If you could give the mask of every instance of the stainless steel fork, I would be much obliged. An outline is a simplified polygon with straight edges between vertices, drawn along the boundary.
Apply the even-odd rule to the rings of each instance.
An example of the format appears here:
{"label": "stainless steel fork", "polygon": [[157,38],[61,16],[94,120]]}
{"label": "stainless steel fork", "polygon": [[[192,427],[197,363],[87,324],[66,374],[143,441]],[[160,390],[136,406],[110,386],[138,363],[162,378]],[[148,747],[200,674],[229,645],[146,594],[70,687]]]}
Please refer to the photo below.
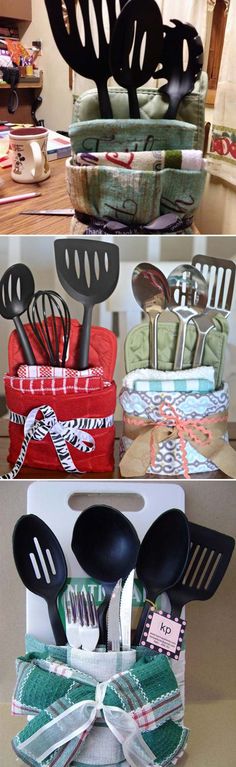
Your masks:
{"label": "stainless steel fork", "polygon": [[78,593],[71,585],[67,590],[65,597],[66,634],[69,644],[73,647],[94,651],[96,647],[99,639],[99,629],[97,611],[94,600],[93,595],[84,589]]}

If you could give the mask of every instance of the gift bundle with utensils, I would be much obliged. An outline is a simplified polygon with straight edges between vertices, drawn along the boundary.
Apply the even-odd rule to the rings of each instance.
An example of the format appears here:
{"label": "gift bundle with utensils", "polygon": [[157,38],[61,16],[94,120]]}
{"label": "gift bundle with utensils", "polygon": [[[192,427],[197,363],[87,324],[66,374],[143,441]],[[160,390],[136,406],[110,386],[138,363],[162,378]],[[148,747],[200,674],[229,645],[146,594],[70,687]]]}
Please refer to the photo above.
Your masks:
{"label": "gift bundle with utensils", "polygon": [[[202,72],[203,58],[203,45],[197,31],[192,25],[172,18],[171,25],[163,25],[162,16],[156,0],[147,0],[144,6],[143,0],[105,0],[102,7],[92,0],[90,12],[88,4],[73,0],[66,0],[64,7],[60,0],[45,0],[51,29],[57,46],[63,58],[74,71],[96,83],[96,91],[90,90],[74,101],[73,122],[69,130],[73,155],[66,163],[68,191],[76,214],[71,226],[74,233],[102,232],[111,219],[118,228],[124,224],[130,232],[142,231],[143,225],[151,225],[156,232],[162,230],[162,223],[155,220],[170,212],[175,213],[175,229],[170,221],[166,231],[190,231],[194,212],[198,206],[205,182],[205,164],[202,157],[204,137],[204,103],[207,90],[207,76]],[[144,87],[151,78],[166,80],[159,89]],[[111,75],[119,87],[108,89],[107,82]],[[185,45],[189,53],[184,64]]]}
{"label": "gift bundle with utensils", "polygon": [[162,475],[183,474],[187,479],[190,473],[213,471],[219,468],[230,477],[236,477],[235,454],[227,443],[227,424],[229,400],[228,387],[223,381],[224,352],[228,333],[227,318],[230,312],[233,296],[235,276],[235,266],[234,262],[199,255],[194,257],[192,265],[184,264],[175,268],[166,279],[162,271],[152,264],[142,263],[135,267],[132,278],[133,293],[137,302],[148,317],[149,323],[142,323],[130,331],[125,341],[125,363],[127,372],[120,395],[120,400],[124,414],[124,431],[121,441],[121,453],[120,470],[123,477],[142,476],[146,473],[153,473]]}
{"label": "gift bundle with utensils", "polygon": [[[26,637],[26,656],[17,659],[17,681],[12,702],[12,713],[33,715],[31,720],[13,740],[13,747],[19,757],[35,766],[81,764],[121,764],[124,760],[134,767],[152,764],[168,767],[181,757],[187,741],[188,732],[183,725],[183,703],[174,671],[183,652],[183,636],[186,623],[180,616],[184,605],[192,600],[207,600],[213,596],[220,584],[229,564],[234,547],[233,538],[190,522],[180,509],[169,509],[156,518],[140,542],[135,529],[126,515],[113,508],[101,505],[89,507],[79,514],[72,533],[71,547],[78,563],[86,574],[96,578],[103,588],[103,601],[97,609],[90,589],[78,592],[68,578],[66,558],[57,537],[44,521],[33,514],[21,517],[16,524],[13,534],[13,550],[16,567],[25,586],[47,602],[56,645],[49,645],[30,635]],[[136,629],[131,633],[134,570],[145,588],[146,598]],[[169,627],[168,641],[155,634],[153,619]],[[168,595],[170,606],[169,612],[160,611],[156,599],[163,591]],[[64,608],[62,613],[58,611],[58,596]],[[179,637],[172,639],[171,630]]]}
{"label": "gift bundle with utensils", "polygon": [[[93,307],[110,296],[117,283],[119,272],[119,250],[116,245],[90,240],[61,239],[55,242],[56,267],[59,279],[66,292],[85,307],[82,325],[76,320],[71,320],[68,307],[64,299],[55,291],[47,290],[34,292],[34,280],[29,268],[22,264],[15,264],[6,271],[0,282],[0,313],[4,318],[13,320],[16,329],[9,337],[9,371],[4,379],[10,424],[10,443],[9,462],[16,465],[6,478],[14,478],[24,464],[34,467],[63,470],[67,472],[99,472],[112,470],[114,462],[113,456],[114,438],[114,414],[116,402],[116,388],[113,378],[116,356],[116,337],[111,331],[98,327],[91,327]],[[29,323],[23,324],[20,317],[27,311]]]}

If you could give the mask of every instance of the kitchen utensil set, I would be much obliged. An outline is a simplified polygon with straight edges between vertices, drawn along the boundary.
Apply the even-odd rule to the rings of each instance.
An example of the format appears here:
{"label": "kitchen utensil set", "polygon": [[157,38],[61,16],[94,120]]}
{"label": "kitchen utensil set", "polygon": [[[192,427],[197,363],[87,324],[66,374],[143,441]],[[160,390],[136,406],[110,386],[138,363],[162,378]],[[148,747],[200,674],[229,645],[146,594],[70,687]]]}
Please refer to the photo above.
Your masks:
{"label": "kitchen utensil set", "polygon": [[[36,360],[20,316],[27,311],[30,325],[39,346],[44,353],[46,362],[52,366],[65,367],[69,343],[71,326],[70,313],[66,302],[57,292],[49,290],[38,291],[34,294],[34,281],[33,276],[29,268],[23,264],[16,264],[5,271],[0,283],[0,313],[3,317],[14,321],[26,362],[30,365],[37,365]],[[89,349],[93,305],[106,300],[115,289],[119,275],[119,248],[115,245],[94,240],[74,239],[56,240],[55,249],[56,268],[60,282],[67,293],[84,306],[84,317],[81,331],[78,366],[81,371],[88,367]]]}
{"label": "kitchen utensil set", "polygon": [[[174,27],[163,26],[161,14],[155,0],[120,0],[120,14],[117,10],[116,0],[106,0],[105,7],[108,23],[104,21],[104,9],[101,1],[92,0],[91,4],[95,31],[93,36],[91,25],[91,14],[88,1],[79,0],[80,30],[74,0],[66,0],[64,13],[61,0],[44,0],[55,42],[61,54],[70,67],[84,77],[94,80],[97,87],[101,118],[109,119],[113,117],[107,85],[108,78],[112,75],[118,84],[128,90],[130,118],[140,118],[137,88],[145,84],[152,77],[162,77],[167,79],[167,83],[163,85],[159,92],[168,95],[169,105],[166,115],[167,119],[175,119],[179,103],[185,95],[191,92],[202,68],[203,58],[203,50],[201,40],[196,30],[192,25],[173,20]],[[186,68],[183,67],[183,52],[185,42],[188,47],[188,62]],[[158,64],[162,64],[162,69],[157,71]]]}
{"label": "kitchen utensil set", "polygon": [[149,263],[140,263],[135,267],[132,277],[132,287],[134,296],[137,302],[149,317],[150,328],[149,341],[149,363],[151,368],[158,369],[158,323],[160,315],[165,309],[175,313],[178,317],[179,322],[173,369],[180,371],[183,367],[187,326],[191,320],[196,326],[197,336],[192,367],[201,366],[204,350],[206,337],[209,332],[215,328],[213,320],[217,314],[227,317],[230,312],[233,296],[236,266],[232,261],[202,256],[194,256],[192,265],[184,264],[177,267],[170,273],[167,280],[160,269]]}
{"label": "kitchen utensil set", "polygon": [[[235,543],[231,537],[188,521],[180,509],[170,509],[159,516],[150,527],[140,544],[136,531],[130,521],[118,510],[105,506],[93,506],[80,513],[74,527],[71,545],[77,559],[87,574],[99,581],[105,590],[105,598],[100,608],[96,608],[92,594],[84,588],[80,592],[71,584],[65,589],[67,577],[67,565],[60,543],[45,522],[33,514],[22,516],[16,524],[13,533],[13,554],[19,575],[27,589],[46,600],[56,644],[65,645],[68,641],[71,646],[94,651],[98,644],[105,644],[107,649],[116,652],[130,649],[133,583],[135,570],[146,591],[146,599],[134,637],[134,644],[139,644],[151,602],[155,603],[158,595],[166,592],[170,600],[172,618],[180,617],[183,606],[192,600],[207,600],[213,596],[221,583],[230,561]],[[57,598],[63,592],[66,634],[57,608]]]}

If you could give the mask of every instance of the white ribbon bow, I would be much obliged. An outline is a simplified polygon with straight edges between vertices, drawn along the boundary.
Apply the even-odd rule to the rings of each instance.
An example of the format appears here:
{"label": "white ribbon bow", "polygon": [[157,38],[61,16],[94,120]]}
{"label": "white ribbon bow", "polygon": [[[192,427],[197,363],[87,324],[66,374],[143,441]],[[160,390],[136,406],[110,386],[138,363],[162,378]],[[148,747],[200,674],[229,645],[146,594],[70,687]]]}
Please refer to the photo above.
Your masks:
{"label": "white ribbon bow", "polygon": [[17,746],[21,750],[32,759],[40,763],[48,757],[51,753],[71,740],[89,732],[98,714],[102,712],[107,726],[122,745],[124,757],[131,767],[147,767],[155,763],[155,767],[160,767],[155,760],[155,756],[143,739],[137,724],[131,714],[115,706],[107,706],[103,702],[108,682],[104,682],[96,684],[95,700],[89,699],[75,704],[42,727],[42,728]]}

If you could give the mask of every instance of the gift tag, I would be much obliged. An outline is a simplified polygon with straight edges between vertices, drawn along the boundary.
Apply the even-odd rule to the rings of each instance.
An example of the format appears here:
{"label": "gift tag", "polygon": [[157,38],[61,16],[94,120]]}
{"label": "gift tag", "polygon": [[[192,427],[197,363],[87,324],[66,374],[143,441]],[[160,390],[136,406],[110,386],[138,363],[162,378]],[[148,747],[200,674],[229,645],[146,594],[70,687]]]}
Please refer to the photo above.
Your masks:
{"label": "gift tag", "polygon": [[176,617],[171,619],[171,614],[158,610],[151,606],[149,611],[140,641],[140,645],[145,646],[152,650],[166,655],[171,658],[178,660],[181,652],[184,636],[186,624],[186,621]]}

